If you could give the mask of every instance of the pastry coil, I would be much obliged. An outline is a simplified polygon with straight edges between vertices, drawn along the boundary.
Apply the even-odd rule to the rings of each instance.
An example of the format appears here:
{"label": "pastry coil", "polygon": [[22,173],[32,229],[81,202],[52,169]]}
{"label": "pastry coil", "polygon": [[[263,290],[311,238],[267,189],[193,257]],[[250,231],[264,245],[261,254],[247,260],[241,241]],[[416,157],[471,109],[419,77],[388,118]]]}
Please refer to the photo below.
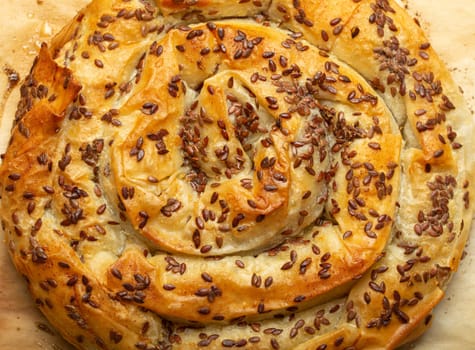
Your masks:
{"label": "pastry coil", "polygon": [[431,311],[443,296],[443,290],[460,261],[471,221],[472,125],[465,103],[447,70],[416,23],[397,4],[387,0],[290,1],[92,1],[49,43],[44,43],[22,88],[10,143],[0,169],[1,217],[13,263],[24,276],[39,308],[66,339],[79,349],[213,349],[238,347],[253,349],[348,349],[394,348],[409,337],[420,334],[431,322]]}

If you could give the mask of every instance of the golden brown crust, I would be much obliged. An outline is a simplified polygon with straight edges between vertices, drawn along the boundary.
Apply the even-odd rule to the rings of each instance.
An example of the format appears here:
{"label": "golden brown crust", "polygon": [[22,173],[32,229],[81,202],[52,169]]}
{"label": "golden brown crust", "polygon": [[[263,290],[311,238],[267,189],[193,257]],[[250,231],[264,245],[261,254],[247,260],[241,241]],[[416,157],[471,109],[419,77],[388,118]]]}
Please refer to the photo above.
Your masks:
{"label": "golden brown crust", "polygon": [[[142,1],[93,1],[48,46],[44,45],[24,86],[11,141],[0,170],[2,222],[8,235],[10,252],[17,269],[28,278],[30,290],[47,318],[78,348],[142,349],[246,347],[256,349],[394,348],[419,327],[442,297],[445,284],[459,263],[472,212],[470,193],[474,163],[467,157],[473,149],[465,105],[448,73],[419,29],[403,11],[389,1],[281,1],[270,2],[159,1],[156,6]],[[251,18],[223,19],[234,16]]]}

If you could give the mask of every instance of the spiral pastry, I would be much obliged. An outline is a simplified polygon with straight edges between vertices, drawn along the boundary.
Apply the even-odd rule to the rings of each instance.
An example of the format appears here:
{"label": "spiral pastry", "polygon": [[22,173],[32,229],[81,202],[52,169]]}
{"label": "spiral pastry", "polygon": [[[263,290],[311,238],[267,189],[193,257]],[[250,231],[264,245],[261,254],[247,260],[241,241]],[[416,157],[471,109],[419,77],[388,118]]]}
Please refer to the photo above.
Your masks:
{"label": "spiral pastry", "polygon": [[419,335],[431,322],[431,311],[441,299],[448,280],[459,264],[472,216],[473,136],[474,128],[461,94],[419,27],[402,9],[389,0],[287,1],[201,0],[93,1],[49,43],[43,45],[23,85],[11,139],[0,170],[1,216],[13,262],[26,279],[39,308],[68,341],[79,349],[137,349],[141,350],[242,348],[251,349],[393,349],[409,337]]}

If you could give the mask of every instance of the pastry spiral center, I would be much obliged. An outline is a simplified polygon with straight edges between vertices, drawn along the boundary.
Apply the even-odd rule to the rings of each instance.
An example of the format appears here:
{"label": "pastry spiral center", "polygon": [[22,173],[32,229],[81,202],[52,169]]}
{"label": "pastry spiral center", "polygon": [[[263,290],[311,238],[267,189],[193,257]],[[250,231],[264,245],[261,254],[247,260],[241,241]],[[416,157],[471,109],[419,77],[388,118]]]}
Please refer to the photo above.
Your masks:
{"label": "pastry spiral center", "polygon": [[[279,45],[276,40],[291,40],[282,32],[260,37],[255,25],[245,24],[234,26],[224,23],[200,25],[186,31],[172,30],[159,41],[154,42],[144,63],[141,91],[132,96],[120,112],[130,109],[131,123],[124,123],[120,142],[116,139],[112,153],[119,195],[130,220],[140,232],[160,249],[191,254],[226,254],[267,248],[282,242],[290,236],[300,234],[321,215],[327,198],[327,175],[330,165],[330,152],[327,134],[328,122],[322,111],[324,107],[318,101],[320,77],[315,72],[301,70],[284,48],[275,50]],[[256,66],[253,61],[257,56],[266,58]],[[304,44],[298,42],[295,52]]]}

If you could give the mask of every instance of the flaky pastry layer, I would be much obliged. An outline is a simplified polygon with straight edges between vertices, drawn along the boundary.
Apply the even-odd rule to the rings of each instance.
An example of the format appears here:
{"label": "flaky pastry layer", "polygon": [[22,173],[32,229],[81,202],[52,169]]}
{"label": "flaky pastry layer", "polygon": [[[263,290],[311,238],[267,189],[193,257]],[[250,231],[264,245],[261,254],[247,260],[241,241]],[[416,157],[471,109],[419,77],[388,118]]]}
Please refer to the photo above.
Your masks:
{"label": "flaky pastry layer", "polygon": [[26,278],[37,305],[64,337],[79,349],[177,349],[241,347],[252,349],[391,349],[429,324],[431,311],[441,299],[447,281],[458,266],[468,233],[471,214],[473,126],[461,95],[419,27],[403,10],[387,0],[367,1],[108,1],[94,1],[49,43],[44,44],[23,86],[11,139],[0,170],[0,213],[14,264]]}

